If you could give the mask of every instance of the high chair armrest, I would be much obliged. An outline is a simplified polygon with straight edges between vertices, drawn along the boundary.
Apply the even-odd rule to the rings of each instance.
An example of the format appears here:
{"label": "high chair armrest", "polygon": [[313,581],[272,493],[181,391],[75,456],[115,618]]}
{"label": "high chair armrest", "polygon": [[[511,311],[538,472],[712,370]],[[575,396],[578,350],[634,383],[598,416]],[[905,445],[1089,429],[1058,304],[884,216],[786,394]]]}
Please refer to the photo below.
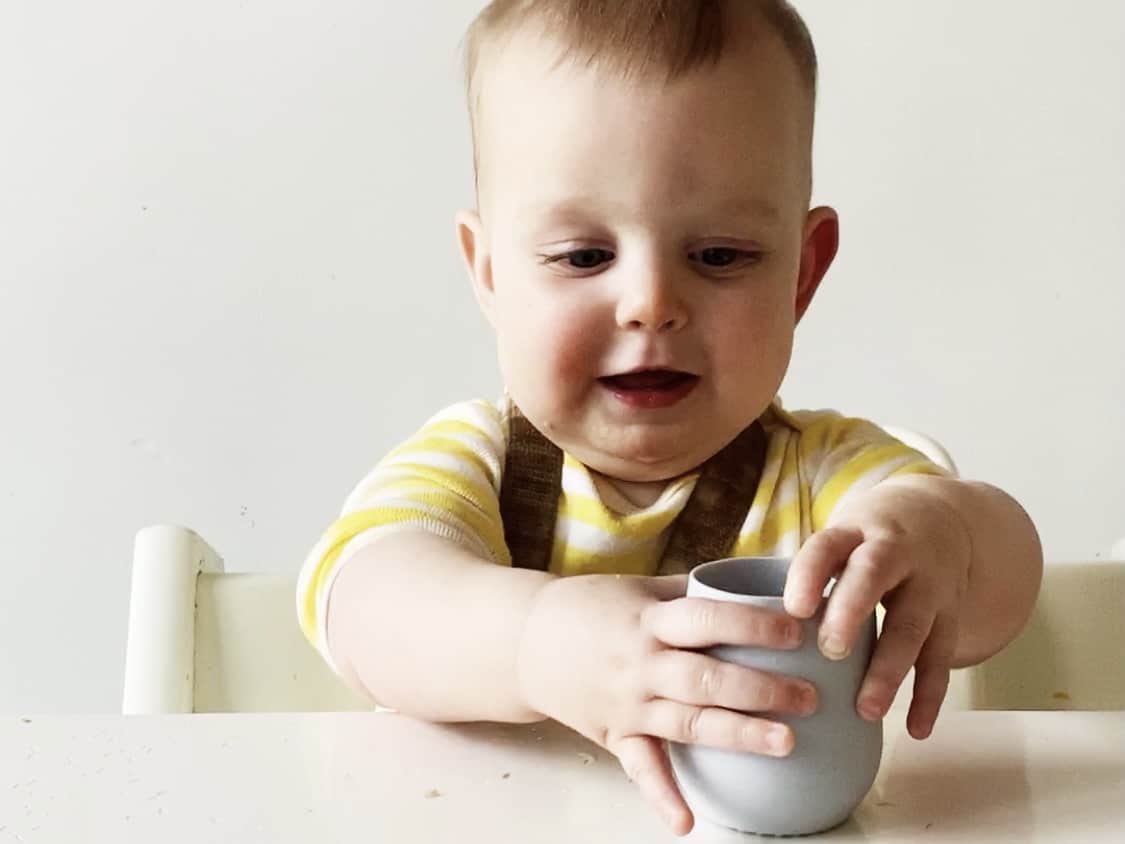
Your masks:
{"label": "high chair armrest", "polygon": [[221,572],[224,564],[218,553],[193,531],[178,526],[158,525],[142,529],[135,538],[126,651],[122,711],[126,714],[193,712],[196,583],[200,572]]}

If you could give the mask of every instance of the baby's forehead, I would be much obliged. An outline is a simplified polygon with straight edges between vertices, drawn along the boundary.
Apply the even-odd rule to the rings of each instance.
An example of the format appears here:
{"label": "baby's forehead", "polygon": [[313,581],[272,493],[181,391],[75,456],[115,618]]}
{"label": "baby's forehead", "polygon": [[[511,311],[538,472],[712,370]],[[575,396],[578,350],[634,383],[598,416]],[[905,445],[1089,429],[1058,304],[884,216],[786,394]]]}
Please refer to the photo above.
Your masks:
{"label": "baby's forehead", "polygon": [[[519,119],[518,112],[530,102],[584,87],[588,96],[611,96],[628,105],[643,101],[659,105],[663,96],[681,88],[693,89],[699,98],[721,92],[727,109],[754,108],[753,98],[767,88],[771,99],[789,101],[786,117],[797,115],[804,123],[810,139],[815,105],[815,78],[811,83],[779,35],[768,28],[756,28],[753,37],[728,37],[721,51],[678,70],[659,60],[633,61],[607,52],[591,53],[528,24],[494,39],[477,52],[469,102],[475,144],[479,144],[485,131],[501,131],[504,122]],[[758,120],[771,120],[771,113],[758,113]],[[486,126],[491,122],[499,122],[501,126]]]}
{"label": "baby's forehead", "polygon": [[[604,149],[611,153],[634,144],[638,157],[624,166],[677,166],[675,149],[660,156],[673,137],[681,141],[685,159],[693,151],[717,159],[709,164],[730,170],[733,177],[747,165],[746,147],[738,133],[753,133],[758,144],[755,167],[768,159],[808,158],[811,146],[811,104],[797,72],[780,44],[763,41],[740,53],[736,44],[717,60],[672,79],[657,73],[628,76],[618,67],[581,60],[562,45],[533,31],[512,36],[489,56],[481,69],[474,122],[478,186],[482,192],[505,190],[527,191],[527,181],[571,177],[573,172],[599,166]],[[793,191],[804,194],[807,176],[802,176]],[[794,167],[807,170],[810,164],[799,161]]]}

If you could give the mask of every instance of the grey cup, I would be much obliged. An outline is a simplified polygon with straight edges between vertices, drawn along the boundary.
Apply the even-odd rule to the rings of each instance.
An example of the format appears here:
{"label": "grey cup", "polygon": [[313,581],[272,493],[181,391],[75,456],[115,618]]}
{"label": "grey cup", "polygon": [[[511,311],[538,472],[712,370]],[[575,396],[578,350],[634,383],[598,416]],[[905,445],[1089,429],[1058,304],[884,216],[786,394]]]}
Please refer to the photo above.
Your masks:
{"label": "grey cup", "polygon": [[[845,821],[866,795],[875,780],[882,752],[882,723],[865,721],[856,713],[855,700],[875,643],[875,619],[873,614],[848,658],[836,662],[825,658],[817,649],[818,616],[805,621],[801,648],[791,651],[724,646],[707,651],[717,658],[770,672],[806,678],[819,690],[819,707],[813,715],[804,717],[766,716],[792,725],[796,740],[794,752],[783,758],[727,751],[699,745],[669,744],[669,751],[674,773],[687,802],[698,816],[725,827],[766,835],[805,835],[827,830]],[[687,596],[759,605],[780,610],[789,560],[782,558],[734,558],[701,565],[691,572]]]}

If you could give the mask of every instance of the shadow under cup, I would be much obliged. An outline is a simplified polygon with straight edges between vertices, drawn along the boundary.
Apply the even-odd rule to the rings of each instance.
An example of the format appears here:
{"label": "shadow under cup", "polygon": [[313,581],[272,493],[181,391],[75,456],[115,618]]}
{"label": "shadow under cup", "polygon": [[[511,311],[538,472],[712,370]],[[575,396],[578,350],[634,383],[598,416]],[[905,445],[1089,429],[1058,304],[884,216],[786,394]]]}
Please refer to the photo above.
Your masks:
{"label": "shadow under cup", "polygon": [[[789,651],[747,647],[721,646],[706,651],[717,658],[769,672],[804,678],[815,685],[820,695],[817,712],[805,717],[762,714],[792,726],[797,743],[790,756],[779,758],[717,749],[700,745],[668,744],[674,773],[686,800],[697,816],[729,828],[766,835],[803,835],[823,831],[842,823],[862,801],[874,782],[882,752],[882,724],[861,719],[854,704],[875,643],[875,617],[866,624],[850,655],[839,662],[826,659],[816,646],[820,615],[803,622],[802,645]],[[783,612],[782,599],[789,558],[743,558],[706,563],[691,571],[687,596],[752,604]]]}

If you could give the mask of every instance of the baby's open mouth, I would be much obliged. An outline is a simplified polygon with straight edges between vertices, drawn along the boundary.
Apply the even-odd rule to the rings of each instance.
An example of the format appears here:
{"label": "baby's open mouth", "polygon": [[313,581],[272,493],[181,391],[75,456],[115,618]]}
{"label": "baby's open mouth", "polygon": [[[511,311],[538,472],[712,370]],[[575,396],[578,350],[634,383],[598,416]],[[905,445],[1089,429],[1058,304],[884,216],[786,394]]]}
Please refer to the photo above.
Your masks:
{"label": "baby's open mouth", "polygon": [[658,369],[651,369],[610,376],[605,376],[599,379],[602,383],[615,389],[626,391],[669,391],[683,386],[689,382],[698,380],[698,376],[674,370]]}
{"label": "baby's open mouth", "polygon": [[647,369],[637,371],[602,377],[597,380],[612,393],[616,398],[630,406],[644,408],[666,407],[677,403],[691,392],[700,380],[698,375],[670,369]]}

